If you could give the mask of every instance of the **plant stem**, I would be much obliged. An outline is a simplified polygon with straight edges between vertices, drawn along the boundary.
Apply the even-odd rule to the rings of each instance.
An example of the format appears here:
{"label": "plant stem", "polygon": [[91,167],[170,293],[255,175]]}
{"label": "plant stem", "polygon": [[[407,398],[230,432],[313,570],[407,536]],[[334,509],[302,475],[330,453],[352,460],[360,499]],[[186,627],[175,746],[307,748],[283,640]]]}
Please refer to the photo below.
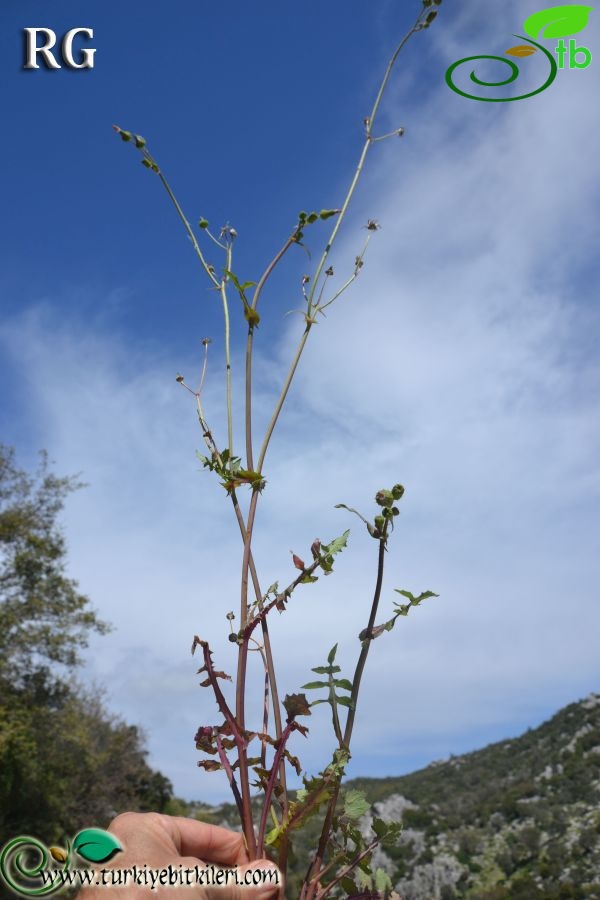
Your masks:
{"label": "plant stem", "polygon": [[218,683],[218,678],[214,671],[208,643],[199,639],[195,639],[194,647],[199,643],[202,647],[205,667],[219,708],[229,726],[230,730],[235,742],[238,755],[242,801],[242,826],[250,859],[255,859],[256,848],[249,782],[246,749],[247,741],[240,726],[229,707]]}
{"label": "plant stem", "polygon": [[[245,411],[246,445],[247,469],[253,470],[252,423],[252,360],[254,327],[250,326],[248,330],[246,353],[246,400]],[[266,268],[258,282],[254,293],[251,305],[252,309],[256,310],[261,293],[268,278],[289,248],[294,242],[294,235],[291,235]]]}
{"label": "plant stem", "polygon": [[[348,712],[343,742],[345,748],[349,751],[360,685],[372,638],[372,631],[375,621],[382,588],[387,534],[387,522],[383,536],[379,539],[378,566],[376,582],[367,629],[367,638],[363,641],[353,680],[353,687],[351,695],[352,705]],[[321,866],[329,839],[332,822],[339,794],[341,784],[339,779],[329,802],[316,854],[306,876],[301,895],[302,900],[312,900],[315,896],[316,886],[321,874]]]}
{"label": "plant stem", "polygon": [[279,767],[284,760],[285,745],[293,729],[294,725],[293,721],[287,724],[278,743],[266,788],[257,841],[257,853],[259,858],[262,858],[264,854],[264,844],[266,825],[274,788],[277,780]]}
{"label": "plant stem", "polygon": [[306,343],[311,326],[311,316],[313,309],[313,301],[318,282],[328,257],[339,231],[361,175],[369,148],[372,142],[372,130],[374,122],[380,107],[381,101],[398,56],[410,37],[418,30],[425,12],[421,10],[415,22],[396,48],[389,62],[374,103],[368,122],[365,142],[361,151],[355,172],[349,187],[343,204],[321,258],[314,276],[311,289],[308,295],[306,328],[301,338],[289,371],[269,424],[264,438],[256,471],[261,472],[270,440]]}
{"label": "plant stem", "polygon": [[[223,276],[220,285],[220,290],[222,301],[224,318],[225,334],[226,383],[227,420],[228,426],[228,437],[229,463],[230,467],[234,455],[233,442],[232,408],[231,389],[231,370],[230,347],[230,325],[228,304],[226,290],[226,276]],[[231,271],[231,263],[232,253],[231,244],[229,244],[226,253],[226,267],[227,271]]]}
{"label": "plant stem", "polygon": [[243,818],[243,804],[231,765],[224,750],[220,736],[217,736],[216,740],[219,756],[230,785],[238,810],[241,821]]}
{"label": "plant stem", "polygon": [[[166,191],[174,205],[179,216],[185,228],[194,249],[206,273],[216,288],[220,287],[218,279],[215,276],[211,266],[207,262],[200,248],[192,228],[181,207],[168,182],[160,170],[159,177]],[[149,158],[149,154],[144,154]]]}
{"label": "plant stem", "polygon": [[[332,888],[354,869],[379,843],[379,838],[373,841],[360,853],[330,882],[321,890],[316,894],[316,900],[323,900]],[[323,873],[321,871],[319,878]]]}

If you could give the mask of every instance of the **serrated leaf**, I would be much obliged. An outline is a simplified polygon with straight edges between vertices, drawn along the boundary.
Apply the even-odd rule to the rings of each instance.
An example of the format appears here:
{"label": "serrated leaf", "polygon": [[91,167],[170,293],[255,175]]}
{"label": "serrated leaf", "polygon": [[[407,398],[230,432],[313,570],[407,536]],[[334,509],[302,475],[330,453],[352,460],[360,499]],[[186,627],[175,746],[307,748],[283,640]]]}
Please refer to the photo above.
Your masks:
{"label": "serrated leaf", "polygon": [[374,875],[374,885],[376,890],[382,894],[384,894],[392,889],[392,883],[390,877],[386,871],[381,868],[377,868]]}
{"label": "serrated leaf", "polygon": [[541,10],[533,14],[526,19],[523,26],[526,33],[534,39],[539,37],[551,39],[563,37],[578,33],[584,29],[588,23],[589,13],[594,7],[579,5],[562,5]]}
{"label": "serrated leaf", "polygon": [[309,705],[306,696],[303,694],[288,694],[284,699],[283,704],[290,720],[300,715],[311,715]]}
{"label": "serrated leaf", "polygon": [[397,844],[402,832],[402,824],[398,822],[388,823],[388,830],[386,835],[382,841],[383,846],[390,847]]}
{"label": "serrated leaf", "polygon": [[[367,871],[365,871],[365,860],[363,859],[359,864],[356,870],[360,887],[371,889],[372,887],[372,879],[370,873]],[[368,862],[367,867],[368,869]]]}
{"label": "serrated leaf", "polygon": [[340,679],[334,679],[334,686],[350,691],[354,690],[353,689],[353,684],[347,679],[344,678]]}
{"label": "serrated leaf", "polygon": [[381,840],[387,835],[388,831],[388,826],[386,822],[380,818],[374,816],[371,826],[373,831],[377,837]]}
{"label": "serrated leaf", "polygon": [[344,891],[349,895],[356,895],[358,888],[355,882],[349,877],[345,877],[341,879],[340,884]]}
{"label": "serrated leaf", "polygon": [[335,695],[335,698],[338,704],[342,705],[351,709],[355,708],[352,699],[347,697]]}
{"label": "serrated leaf", "polygon": [[325,554],[330,554],[335,555],[346,547],[348,538],[351,531],[348,529],[339,537],[335,539],[327,545],[323,545],[323,550]]}
{"label": "serrated leaf", "polygon": [[530,45],[517,45],[512,47],[505,51],[505,54],[517,57],[526,57],[532,55],[537,52],[537,48]]}
{"label": "serrated leaf", "polygon": [[77,834],[73,842],[73,849],[84,859],[91,862],[105,862],[111,859],[115,854],[123,849],[117,838],[110,833],[98,828],[90,828],[82,831]]}
{"label": "serrated leaf", "polygon": [[312,690],[319,689],[323,687],[329,687],[329,682],[321,681],[315,681],[304,684],[300,688],[307,690]]}
{"label": "serrated leaf", "polygon": [[431,591],[427,591],[423,592],[417,597],[409,591],[405,590],[397,589],[393,589],[398,593],[410,600],[411,605],[418,605],[422,600],[427,599],[431,597],[438,597],[439,595]]}
{"label": "serrated leaf", "polygon": [[344,814],[351,819],[358,819],[370,810],[370,805],[363,791],[354,789],[350,789],[345,795],[344,800]]}
{"label": "serrated leaf", "polygon": [[327,660],[330,665],[334,662],[338,647],[338,646],[337,642],[331,649],[328,655]]}

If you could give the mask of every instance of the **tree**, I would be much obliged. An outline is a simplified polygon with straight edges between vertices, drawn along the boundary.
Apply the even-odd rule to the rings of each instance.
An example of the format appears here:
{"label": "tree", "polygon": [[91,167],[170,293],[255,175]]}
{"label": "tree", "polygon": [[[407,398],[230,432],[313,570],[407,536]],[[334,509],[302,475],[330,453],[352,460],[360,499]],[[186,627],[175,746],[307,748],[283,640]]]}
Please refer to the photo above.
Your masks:
{"label": "tree", "polygon": [[91,632],[105,633],[109,627],[100,620],[74,581],[65,575],[67,547],[57,520],[68,494],[82,485],[73,477],[57,477],[49,471],[47,455],[42,453],[40,466],[33,476],[16,466],[14,451],[0,444],[0,841],[19,834],[31,834],[47,842],[58,841],[87,825],[106,826],[115,813],[126,809],[162,811],[173,795],[170,781],[147,764],[142,732],[107,713],[99,689],[83,689],[72,677]]}
{"label": "tree", "polygon": [[47,454],[42,453],[40,465],[36,473],[31,475],[16,466],[13,449],[0,444],[0,676],[18,685],[52,664],[61,664],[71,668],[80,662],[79,650],[87,646],[89,632],[107,633],[109,627],[100,620],[90,606],[88,598],[79,592],[77,582],[65,575],[66,543],[57,521],[67,495],[82,486],[74,477],[57,477],[49,471]]}

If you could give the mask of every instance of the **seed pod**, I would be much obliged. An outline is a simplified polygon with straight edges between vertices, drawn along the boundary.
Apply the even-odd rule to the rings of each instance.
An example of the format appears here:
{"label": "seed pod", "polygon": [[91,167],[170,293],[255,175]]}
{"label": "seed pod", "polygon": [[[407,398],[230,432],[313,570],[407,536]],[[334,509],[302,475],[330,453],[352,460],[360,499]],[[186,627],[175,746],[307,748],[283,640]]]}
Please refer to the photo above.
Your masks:
{"label": "seed pod", "polygon": [[393,503],[394,497],[391,491],[385,489],[381,489],[375,496],[375,500],[378,505],[384,507],[390,507]]}

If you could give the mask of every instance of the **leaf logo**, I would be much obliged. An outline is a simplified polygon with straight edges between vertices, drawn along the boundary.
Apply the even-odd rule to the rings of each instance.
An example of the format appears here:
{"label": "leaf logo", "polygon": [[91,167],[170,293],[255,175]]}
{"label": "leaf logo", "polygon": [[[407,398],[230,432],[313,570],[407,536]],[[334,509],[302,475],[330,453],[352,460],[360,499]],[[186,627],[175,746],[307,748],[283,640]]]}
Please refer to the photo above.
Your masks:
{"label": "leaf logo", "polygon": [[581,5],[562,5],[545,9],[534,13],[525,20],[523,27],[526,33],[533,38],[559,38],[575,34],[581,31],[587,26],[589,14],[593,7]]}
{"label": "leaf logo", "polygon": [[505,55],[511,55],[517,57],[523,57],[530,56],[538,50],[530,45],[517,45],[505,51]]}
{"label": "leaf logo", "polygon": [[105,862],[111,859],[115,854],[123,849],[118,840],[111,834],[101,829],[95,828],[90,828],[82,831],[77,834],[73,842],[73,849],[84,859],[91,862]]}

